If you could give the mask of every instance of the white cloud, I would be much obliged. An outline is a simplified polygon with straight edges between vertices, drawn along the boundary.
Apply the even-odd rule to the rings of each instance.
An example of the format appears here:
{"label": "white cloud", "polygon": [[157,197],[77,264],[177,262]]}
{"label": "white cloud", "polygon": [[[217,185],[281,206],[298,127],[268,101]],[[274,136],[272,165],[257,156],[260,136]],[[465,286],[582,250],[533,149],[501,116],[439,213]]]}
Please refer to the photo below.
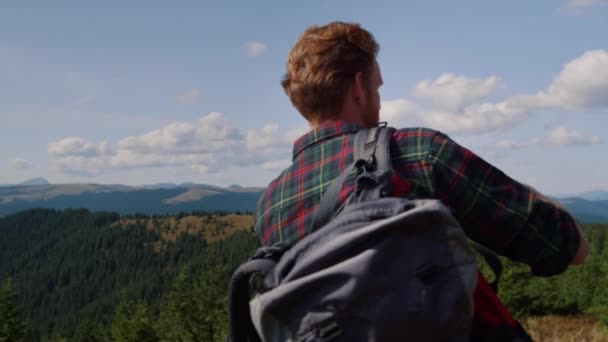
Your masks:
{"label": "white cloud", "polygon": [[266,45],[260,42],[256,41],[253,41],[246,43],[245,46],[247,53],[249,57],[254,58],[259,56],[263,54],[267,48]]}
{"label": "white cloud", "polygon": [[425,126],[448,133],[455,134],[465,133],[478,134],[501,130],[511,126],[517,123],[527,115],[526,111],[514,105],[509,101],[497,103],[482,103],[469,105],[460,112],[453,112],[429,109],[417,105],[405,99],[396,99],[398,100],[387,101],[382,103],[381,114],[381,119],[388,122],[391,125],[399,127],[404,126]]}
{"label": "white cloud", "polygon": [[108,159],[103,157],[68,156],[64,156],[60,158],[55,158],[51,165],[52,168],[63,173],[86,176],[93,176],[103,174],[108,167]]}
{"label": "white cloud", "polygon": [[502,83],[498,77],[492,76],[482,79],[474,79],[452,74],[444,74],[432,81],[426,80],[418,83],[413,92],[414,97],[431,100],[431,107],[415,103],[407,99],[398,99],[382,102],[381,118],[396,126],[424,125],[451,134],[480,134],[503,130],[519,123],[535,112],[542,109],[556,109],[564,111],[608,110],[608,50],[591,50],[567,63],[546,88],[534,94],[515,95],[503,101],[494,103],[478,101],[490,95]]}
{"label": "white cloud", "polygon": [[608,4],[608,0],[569,0],[560,7],[561,11],[574,14],[581,15],[593,7],[601,6]]}
{"label": "white cloud", "polygon": [[562,125],[560,125],[552,129],[546,137],[542,138],[536,137],[532,139],[520,141],[506,140],[499,141],[494,147],[500,150],[515,150],[538,146],[580,146],[600,144],[604,142],[597,136],[587,136],[576,130],[569,129]]}
{"label": "white cloud", "polygon": [[292,164],[292,161],[288,159],[284,159],[286,160],[275,160],[267,162],[264,163],[260,165],[261,168],[267,170],[281,170],[286,168]]}
{"label": "white cloud", "polygon": [[583,110],[603,108],[608,107],[608,69],[608,51],[602,50],[594,50],[586,52],[581,56],[566,64],[562,70],[553,80],[546,91],[541,92],[536,95],[538,105],[548,107],[560,107],[572,110]]}
{"label": "white cloud", "polygon": [[99,175],[109,166],[111,157],[115,152],[106,141],[95,145],[79,137],[67,137],[55,142],[48,143],[47,150],[52,162],[52,167],[62,172],[80,175]]}
{"label": "white cloud", "polygon": [[283,138],[283,142],[287,144],[292,144],[298,139],[308,132],[309,130],[310,132],[310,127],[307,125],[303,125],[298,127],[288,130],[285,134]]}
{"label": "white cloud", "polygon": [[381,120],[386,121],[391,125],[396,127],[405,126],[413,126],[421,124],[420,113],[421,115],[422,110],[418,105],[406,99],[394,99],[396,100],[382,101],[381,105],[380,116]]}
{"label": "white cloud", "polygon": [[533,139],[526,141],[521,141],[505,140],[499,141],[496,145],[497,149],[513,150],[522,149],[538,145],[541,143],[541,139],[537,138],[533,138]]}
{"label": "white cloud", "polygon": [[552,130],[548,138],[547,137],[547,142],[553,145],[583,145],[598,144],[602,143],[601,139],[596,136],[591,137],[585,136],[581,133],[574,130],[570,130],[563,126],[558,126]]}
{"label": "white cloud", "polygon": [[9,166],[15,170],[24,170],[30,168],[32,165],[32,163],[24,159],[20,158],[16,158],[9,161]]}
{"label": "white cloud", "polygon": [[195,127],[188,123],[175,122],[141,136],[132,136],[122,139],[118,144],[118,149],[123,150],[138,151],[144,153],[161,150],[180,150],[183,148],[192,148],[196,131]]}
{"label": "white cloud", "polygon": [[438,109],[448,111],[457,111],[468,105],[485,98],[497,89],[501,82],[499,78],[495,76],[491,76],[484,79],[469,78],[451,73],[444,73],[434,80],[424,80],[418,83],[413,91],[413,96],[420,98],[425,98],[430,100]]}
{"label": "white cloud", "polygon": [[70,156],[97,156],[100,152],[100,148],[105,145],[100,144],[98,147],[90,143],[79,137],[67,137],[57,142],[52,142],[48,144],[48,152],[51,156],[55,157]]}
{"label": "white cloud", "polygon": [[273,124],[267,125],[259,129],[244,130],[236,126],[221,113],[212,112],[194,123],[182,122],[174,122],[139,136],[131,136],[121,139],[113,146],[105,142],[94,144],[77,137],[69,137],[48,144],[48,151],[55,168],[65,173],[74,173],[86,175],[96,175],[120,169],[145,167],[152,168],[173,167],[180,168],[184,167],[196,173],[214,173],[228,168],[254,166],[267,169],[278,165],[276,161],[288,158],[292,141],[287,143],[286,138],[280,135],[279,125]]}
{"label": "white cloud", "polygon": [[271,124],[263,127],[261,131],[255,130],[249,130],[246,137],[246,145],[247,149],[257,149],[269,147],[276,143],[280,143],[280,140],[277,134],[279,128],[277,124]]}
{"label": "white cloud", "polygon": [[176,97],[176,101],[181,104],[189,104],[197,101],[200,97],[200,91],[196,88],[194,88],[179,94]]}
{"label": "white cloud", "polygon": [[422,119],[424,124],[445,132],[459,133],[463,132],[477,134],[501,130],[511,126],[525,117],[526,112],[512,105],[509,101],[498,103],[484,103],[471,105],[465,108],[461,113],[455,114],[451,112],[436,112],[432,111],[424,113]]}

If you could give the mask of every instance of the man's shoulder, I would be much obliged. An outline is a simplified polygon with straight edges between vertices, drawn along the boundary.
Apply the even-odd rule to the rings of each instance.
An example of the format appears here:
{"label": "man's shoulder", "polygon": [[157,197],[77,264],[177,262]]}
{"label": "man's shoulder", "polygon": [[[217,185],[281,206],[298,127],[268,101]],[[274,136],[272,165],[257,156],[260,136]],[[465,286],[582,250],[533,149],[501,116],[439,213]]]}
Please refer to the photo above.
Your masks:
{"label": "man's shoulder", "polygon": [[426,127],[407,127],[394,130],[393,137],[394,145],[399,149],[404,149],[410,152],[414,150],[419,153],[427,150],[438,143],[450,139],[447,135],[434,129]]}
{"label": "man's shoulder", "polygon": [[399,128],[395,127],[395,131],[393,134],[394,137],[403,139],[406,138],[433,138],[437,135],[444,135],[441,132],[431,128],[425,127],[409,127]]}
{"label": "man's shoulder", "polygon": [[292,172],[293,164],[291,165],[284,169],[279,175],[272,179],[264,189],[258,201],[258,209],[260,206],[264,207],[264,202],[270,200],[273,192],[277,191],[277,188],[282,179],[288,175]]}

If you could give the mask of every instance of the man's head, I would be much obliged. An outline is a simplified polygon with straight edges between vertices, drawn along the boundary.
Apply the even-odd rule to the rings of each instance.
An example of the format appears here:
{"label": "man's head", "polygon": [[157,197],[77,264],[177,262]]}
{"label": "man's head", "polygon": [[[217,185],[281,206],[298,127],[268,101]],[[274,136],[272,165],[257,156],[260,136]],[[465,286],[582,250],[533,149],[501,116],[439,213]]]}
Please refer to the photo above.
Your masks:
{"label": "man's head", "polygon": [[290,52],[287,62],[287,72],[282,82],[283,88],[298,111],[314,126],[329,120],[343,119],[371,126],[377,123],[379,118],[380,101],[378,88],[383,84],[376,58],[379,46],[371,34],[357,24],[334,22],[324,26],[312,26],[301,35]]}

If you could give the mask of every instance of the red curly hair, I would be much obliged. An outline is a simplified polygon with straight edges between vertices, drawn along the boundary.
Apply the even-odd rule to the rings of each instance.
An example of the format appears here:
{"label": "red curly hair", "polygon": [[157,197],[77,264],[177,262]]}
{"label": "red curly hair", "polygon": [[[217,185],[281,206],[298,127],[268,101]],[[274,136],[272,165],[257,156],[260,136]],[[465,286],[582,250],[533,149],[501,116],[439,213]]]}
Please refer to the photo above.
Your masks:
{"label": "red curly hair", "polygon": [[347,91],[357,72],[363,72],[365,79],[369,79],[369,74],[379,50],[379,46],[372,34],[355,23],[333,22],[326,25],[309,27],[298,39],[292,48],[287,59],[287,72],[281,83],[285,91],[295,108],[310,122],[317,122],[321,119],[332,119],[340,112]]}

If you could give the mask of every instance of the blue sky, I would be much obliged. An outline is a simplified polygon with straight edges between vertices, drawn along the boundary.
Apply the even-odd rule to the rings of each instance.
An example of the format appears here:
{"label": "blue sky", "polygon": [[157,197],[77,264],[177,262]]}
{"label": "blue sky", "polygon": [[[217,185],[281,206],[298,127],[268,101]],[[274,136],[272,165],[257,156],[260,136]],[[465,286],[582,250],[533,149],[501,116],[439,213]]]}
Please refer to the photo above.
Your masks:
{"label": "blue sky", "polygon": [[555,195],[608,188],[608,0],[522,1],[498,2],[476,1],[331,1],[278,1],[206,1],[88,2],[72,1],[44,2],[16,2],[0,6],[0,185],[41,176],[54,183],[77,182],[139,184],[186,182],[264,186],[289,163],[292,141],[306,130],[306,123],[293,108],[279,85],[288,51],[299,34],[310,25],[338,20],[359,22],[374,34],[381,46],[378,60],[383,74],[381,117],[396,126],[427,126],[443,131],[516,179]]}

